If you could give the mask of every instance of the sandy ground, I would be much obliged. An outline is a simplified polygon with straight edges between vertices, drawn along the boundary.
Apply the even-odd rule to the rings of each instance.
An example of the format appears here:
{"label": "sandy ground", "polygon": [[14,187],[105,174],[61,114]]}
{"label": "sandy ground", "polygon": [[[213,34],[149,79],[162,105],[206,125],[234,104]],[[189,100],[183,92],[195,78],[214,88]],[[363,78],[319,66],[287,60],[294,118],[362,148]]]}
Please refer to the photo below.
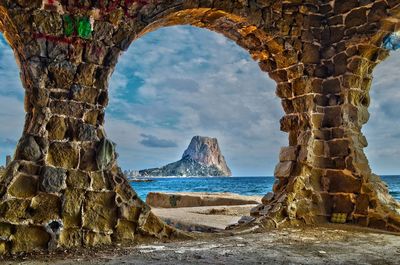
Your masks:
{"label": "sandy ground", "polygon": [[266,233],[248,234],[202,236],[196,240],[164,243],[154,243],[135,246],[129,246],[92,250],[82,250],[58,253],[42,256],[36,256],[34,261],[28,261],[34,257],[25,257],[18,260],[0,262],[2,264],[12,265],[21,264],[31,265],[46,264],[106,264],[110,265],[123,264],[171,264],[175,265],[192,264],[283,264],[344,264],[349,265],[353,264],[394,265],[400,264],[400,236],[370,232],[349,230],[338,229],[337,226],[313,228],[274,230]]}
{"label": "sandy ground", "polygon": [[209,231],[224,230],[228,225],[236,223],[241,217],[250,213],[250,209],[257,205],[240,205],[238,206],[215,206],[193,207],[173,208],[175,209],[165,208],[152,208],[152,211],[166,222],[180,229],[188,231]]}

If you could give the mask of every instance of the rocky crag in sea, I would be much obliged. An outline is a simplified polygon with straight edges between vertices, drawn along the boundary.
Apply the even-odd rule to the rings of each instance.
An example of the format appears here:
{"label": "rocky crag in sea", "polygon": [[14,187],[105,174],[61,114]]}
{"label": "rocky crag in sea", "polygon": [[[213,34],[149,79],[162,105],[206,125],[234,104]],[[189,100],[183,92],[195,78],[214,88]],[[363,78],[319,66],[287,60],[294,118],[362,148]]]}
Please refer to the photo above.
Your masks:
{"label": "rocky crag in sea", "polygon": [[144,176],[230,176],[232,175],[231,171],[227,165],[224,156],[222,155],[216,138],[198,136],[192,137],[192,139],[188,147],[183,154],[182,159],[178,161],[159,168],[146,169],[139,171],[139,175]]}

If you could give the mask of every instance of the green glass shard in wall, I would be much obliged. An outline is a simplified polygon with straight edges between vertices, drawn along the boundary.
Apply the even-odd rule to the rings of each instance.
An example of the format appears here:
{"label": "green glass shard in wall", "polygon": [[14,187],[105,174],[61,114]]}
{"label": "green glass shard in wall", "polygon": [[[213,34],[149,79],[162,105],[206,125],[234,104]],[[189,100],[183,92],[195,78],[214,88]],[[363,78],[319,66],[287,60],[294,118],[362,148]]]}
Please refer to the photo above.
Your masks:
{"label": "green glass shard in wall", "polygon": [[67,15],[65,16],[64,17],[64,33],[66,37],[69,37],[73,35],[75,30],[75,25],[74,20],[70,17],[72,16]]}
{"label": "green glass shard in wall", "polygon": [[90,24],[90,19],[87,17],[77,18],[78,30],[78,36],[82,38],[90,38],[92,30],[91,23]]}

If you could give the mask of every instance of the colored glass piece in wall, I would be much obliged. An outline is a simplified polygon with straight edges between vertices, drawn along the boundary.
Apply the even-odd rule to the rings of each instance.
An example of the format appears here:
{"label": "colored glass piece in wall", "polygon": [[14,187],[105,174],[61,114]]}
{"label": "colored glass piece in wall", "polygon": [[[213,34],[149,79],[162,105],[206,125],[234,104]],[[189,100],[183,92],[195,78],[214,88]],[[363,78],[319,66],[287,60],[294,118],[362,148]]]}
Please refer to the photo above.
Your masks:
{"label": "colored glass piece in wall", "polygon": [[383,46],[385,49],[394,51],[400,48],[400,32],[394,32],[384,38],[383,42]]}
{"label": "colored glass piece in wall", "polygon": [[90,19],[87,17],[77,18],[78,32],[78,36],[82,38],[90,38],[92,31],[91,22],[90,24]]}
{"label": "colored glass piece in wall", "polygon": [[75,30],[75,24],[73,18],[70,17],[72,16],[67,15],[65,16],[64,17],[64,33],[66,37],[68,37],[72,36]]}

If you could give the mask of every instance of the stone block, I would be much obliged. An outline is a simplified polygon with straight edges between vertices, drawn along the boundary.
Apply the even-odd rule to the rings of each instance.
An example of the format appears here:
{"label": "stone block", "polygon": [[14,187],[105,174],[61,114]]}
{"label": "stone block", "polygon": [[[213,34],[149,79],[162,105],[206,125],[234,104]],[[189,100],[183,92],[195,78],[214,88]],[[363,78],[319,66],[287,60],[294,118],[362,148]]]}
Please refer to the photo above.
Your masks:
{"label": "stone block", "polygon": [[146,217],[143,214],[143,218],[145,218],[145,220],[143,223],[140,227],[142,230],[151,235],[156,235],[156,236],[160,233],[161,233],[165,225],[164,224],[162,220],[156,216],[151,212],[149,213],[148,213]]}
{"label": "stone block", "polygon": [[284,161],[286,162],[282,162],[278,163],[278,164],[275,169],[274,174],[277,177],[289,177],[294,167],[295,163],[292,161]]}
{"label": "stone block", "polygon": [[47,162],[51,165],[58,167],[69,169],[73,168],[77,168],[79,160],[79,152],[77,147],[70,143],[65,143],[55,142],[50,145],[47,157]]}
{"label": "stone block", "polygon": [[325,94],[335,94],[340,92],[341,90],[341,86],[340,82],[338,78],[333,78],[335,79],[327,79],[322,82],[322,92]]}
{"label": "stone block", "polygon": [[367,13],[367,8],[360,8],[358,9],[353,10],[346,16],[345,20],[345,24],[347,28],[349,28],[359,26],[367,22],[367,18],[366,11]]}
{"label": "stone block", "polygon": [[49,65],[48,69],[50,78],[52,80],[53,86],[62,89],[68,89],[71,85],[74,79],[77,67],[73,64],[72,63],[67,61],[62,61],[64,62],[57,62],[50,65]]}
{"label": "stone block", "polygon": [[107,48],[103,43],[99,42],[98,43],[94,42],[87,45],[85,52],[84,57],[85,62],[97,64],[101,65],[105,57],[107,52]]}
{"label": "stone block", "polygon": [[47,249],[48,244],[50,240],[50,236],[43,227],[35,226],[26,226],[20,225],[22,226],[16,226],[16,232],[12,235],[11,240],[12,250],[11,248],[12,253],[25,252],[31,252],[34,250],[42,250]]}
{"label": "stone block", "polygon": [[42,155],[42,153],[40,147],[33,136],[27,136],[22,138],[17,147],[17,158],[26,160],[31,161],[35,161],[39,159]]}
{"label": "stone block", "polygon": [[82,86],[81,86],[77,84],[73,84],[70,89],[70,95],[71,99],[82,102],[86,102],[92,104],[96,104],[96,101],[98,96],[100,92],[98,89],[91,86],[90,87]]}
{"label": "stone block", "polygon": [[348,172],[337,170],[327,170],[325,176],[325,177],[329,179],[329,192],[336,193],[336,192],[351,193],[360,193],[361,189],[361,179],[355,178],[357,177],[352,176],[350,172]]}
{"label": "stone block", "polygon": [[312,90],[312,86],[309,84],[308,79],[309,78],[301,77],[300,78],[294,79],[292,82],[292,84],[294,96],[298,96],[307,94],[311,92]]}
{"label": "stone block", "polygon": [[339,0],[335,0],[334,5],[334,13],[337,14],[341,14],[346,13],[355,8],[359,6],[359,1],[357,0],[349,0],[343,1]]}
{"label": "stone block", "polygon": [[28,210],[30,205],[30,200],[22,199],[7,199],[9,200],[5,200],[0,203],[0,215],[3,219],[4,220],[11,223],[19,223],[25,220],[29,219],[30,215]]}
{"label": "stone block", "polygon": [[39,224],[44,224],[56,219],[60,219],[61,205],[61,201],[59,197],[55,195],[51,194],[41,193],[33,198],[30,205],[29,212],[30,216],[34,223]]}
{"label": "stone block", "polygon": [[[9,238],[13,233],[13,225],[7,223],[1,222],[0,223],[0,240],[2,240],[7,241]],[[1,250],[0,252],[1,254]]]}
{"label": "stone block", "polygon": [[53,114],[64,115],[69,117],[82,118],[86,108],[88,107],[83,104],[78,102],[71,101],[55,100],[51,100],[50,105],[50,109]]}
{"label": "stone block", "polygon": [[99,140],[97,136],[97,130],[95,126],[88,124],[84,123],[80,123],[78,126],[78,130],[77,139],[79,141],[91,141],[91,142]]}
{"label": "stone block", "polygon": [[42,170],[42,175],[40,181],[40,189],[45,192],[54,193],[60,192],[67,187],[66,184],[66,180],[67,176],[66,174],[66,170],[65,170],[61,168],[48,167],[44,167]]}
{"label": "stone block", "polygon": [[90,176],[86,172],[78,170],[71,170],[67,172],[67,176],[66,181],[67,187],[77,189],[87,189],[90,187],[91,181]]}
{"label": "stone block", "polygon": [[65,118],[57,116],[53,116],[50,120],[46,127],[46,128],[48,131],[49,140],[61,140],[65,139],[68,127],[67,123],[65,120]]}
{"label": "stone block", "polygon": [[81,247],[83,243],[83,231],[79,229],[63,229],[60,235],[59,242],[59,246],[67,248]]}
{"label": "stone block", "polygon": [[104,175],[103,171],[97,171],[91,173],[91,188],[95,191],[110,190],[111,188],[110,181],[109,179],[104,177]]}
{"label": "stone block", "polygon": [[85,232],[84,234],[83,241],[84,245],[88,247],[91,247],[103,245],[110,245],[112,242],[111,235],[109,234],[100,233],[90,232]]}
{"label": "stone block", "polygon": [[112,232],[116,224],[117,220],[117,208],[115,202],[115,192],[87,192],[85,201],[83,209],[83,227],[92,231],[97,232]]}
{"label": "stone block", "polygon": [[316,64],[320,62],[320,47],[316,45],[309,43],[305,43],[304,45],[303,52],[303,56],[302,61],[303,63]]}
{"label": "stone block", "polygon": [[83,146],[80,151],[81,154],[80,155],[81,159],[80,164],[79,166],[80,170],[87,171],[96,171],[99,169],[96,160],[97,156],[96,151],[96,149],[90,146]]}
{"label": "stone block", "polygon": [[26,175],[40,175],[40,172],[41,168],[38,164],[30,162],[31,161],[21,161],[21,160],[17,162],[19,163],[18,172],[22,173]]}
{"label": "stone block", "polygon": [[372,216],[374,217],[369,217],[369,220],[368,227],[377,229],[386,230],[387,224],[387,222],[383,216]]}
{"label": "stone block", "polygon": [[7,241],[0,240],[0,255],[5,255],[9,254],[10,248],[9,250],[9,245]]}
{"label": "stone block", "polygon": [[85,63],[81,63],[77,71],[77,73],[75,82],[84,86],[86,86],[90,87],[93,85],[94,81],[94,74],[96,69],[96,65],[94,64]]}
{"label": "stone block", "polygon": [[325,156],[325,142],[320,140],[314,140],[313,142],[312,149],[313,153],[317,156]]}
{"label": "stone block", "polygon": [[292,85],[291,84],[286,82],[287,83],[279,83],[277,86],[276,91],[276,95],[281,98],[289,98],[293,97],[292,89]]}
{"label": "stone block", "polygon": [[336,194],[334,195],[333,196],[333,212],[336,213],[345,213],[349,215],[353,212],[355,206],[352,199],[350,195]]}
{"label": "stone block", "polygon": [[95,126],[98,124],[98,120],[99,112],[98,110],[90,110],[85,113],[83,118],[86,123],[91,124]]}
{"label": "stone block", "polygon": [[342,124],[342,110],[340,106],[336,106],[338,107],[328,107],[324,108],[324,117],[322,125],[324,127],[340,127]]}
{"label": "stone block", "polygon": [[297,146],[290,146],[288,147],[283,147],[281,148],[279,158],[281,162],[286,161],[295,161],[297,160],[297,156],[298,150]]}
{"label": "stone block", "polygon": [[15,175],[15,179],[11,184],[8,189],[8,193],[12,196],[19,198],[30,198],[36,195],[38,187],[38,178],[37,176],[33,176],[21,174],[20,174],[16,176]]}
{"label": "stone block", "polygon": [[68,189],[64,194],[63,202],[62,217],[63,222],[65,228],[74,228],[81,227],[82,223],[82,217],[81,213],[82,209],[82,204],[85,197],[85,192],[82,190],[72,189]]}
{"label": "stone block", "polygon": [[262,201],[262,204],[266,205],[270,203],[274,197],[274,193],[270,192],[269,192],[264,196],[263,197],[261,201]]}
{"label": "stone block", "polygon": [[356,208],[355,213],[357,214],[366,215],[368,214],[369,204],[369,199],[368,195],[364,194],[361,194],[357,196],[356,203]]}
{"label": "stone block", "polygon": [[125,220],[123,220],[119,219],[114,233],[113,236],[117,241],[127,241],[127,240],[131,241],[135,239],[136,229],[137,226],[136,223]]}
{"label": "stone block", "polygon": [[136,193],[129,184],[128,182],[123,182],[125,183],[115,185],[115,187],[114,189],[117,194],[122,200],[124,202],[129,202],[133,199],[136,198],[137,194]]}
{"label": "stone block", "polygon": [[139,218],[139,216],[141,212],[141,208],[138,207],[133,205],[131,205],[125,204],[118,208],[119,212],[119,218],[125,219],[125,220],[133,222],[137,222]]}

